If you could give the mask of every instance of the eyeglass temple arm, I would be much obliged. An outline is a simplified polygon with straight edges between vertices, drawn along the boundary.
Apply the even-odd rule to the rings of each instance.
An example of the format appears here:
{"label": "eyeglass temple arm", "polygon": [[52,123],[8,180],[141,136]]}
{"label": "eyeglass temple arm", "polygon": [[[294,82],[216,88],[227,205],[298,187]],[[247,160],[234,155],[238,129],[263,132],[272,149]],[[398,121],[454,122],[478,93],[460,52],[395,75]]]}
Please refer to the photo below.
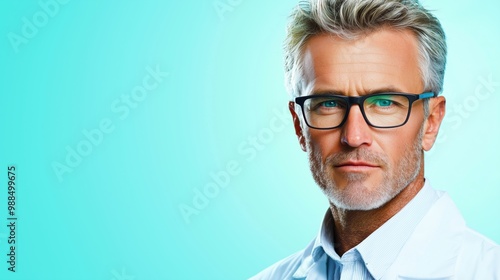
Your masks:
{"label": "eyeglass temple arm", "polygon": [[422,99],[436,97],[438,96],[438,94],[433,92],[425,92],[423,93],[418,95],[418,99]]}

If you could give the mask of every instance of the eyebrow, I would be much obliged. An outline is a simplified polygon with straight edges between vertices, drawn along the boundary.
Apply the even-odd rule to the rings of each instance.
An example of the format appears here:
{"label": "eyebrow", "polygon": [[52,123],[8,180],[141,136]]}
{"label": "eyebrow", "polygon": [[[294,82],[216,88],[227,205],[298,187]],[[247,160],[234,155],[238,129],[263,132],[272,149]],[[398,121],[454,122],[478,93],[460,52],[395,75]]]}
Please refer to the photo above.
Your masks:
{"label": "eyebrow", "polygon": [[[385,86],[385,87],[373,89],[370,89],[360,94],[360,96],[369,95],[371,94],[384,93],[392,92],[397,93],[404,93],[402,90],[394,86]],[[345,92],[336,90],[327,90],[319,89],[321,90],[316,90],[311,93],[314,95],[329,94],[338,95],[342,95],[346,96]]]}

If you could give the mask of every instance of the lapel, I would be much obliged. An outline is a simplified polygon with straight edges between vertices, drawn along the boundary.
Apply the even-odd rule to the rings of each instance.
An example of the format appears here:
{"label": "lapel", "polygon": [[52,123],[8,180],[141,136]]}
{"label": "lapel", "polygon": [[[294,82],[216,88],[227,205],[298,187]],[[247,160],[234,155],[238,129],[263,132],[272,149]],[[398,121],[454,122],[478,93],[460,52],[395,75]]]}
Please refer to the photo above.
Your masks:
{"label": "lapel", "polygon": [[383,280],[394,279],[454,279],[456,265],[458,257],[464,237],[464,232],[466,228],[465,222],[449,195],[445,193],[431,208],[419,224],[403,248],[397,259],[390,267],[387,274],[382,278]]}

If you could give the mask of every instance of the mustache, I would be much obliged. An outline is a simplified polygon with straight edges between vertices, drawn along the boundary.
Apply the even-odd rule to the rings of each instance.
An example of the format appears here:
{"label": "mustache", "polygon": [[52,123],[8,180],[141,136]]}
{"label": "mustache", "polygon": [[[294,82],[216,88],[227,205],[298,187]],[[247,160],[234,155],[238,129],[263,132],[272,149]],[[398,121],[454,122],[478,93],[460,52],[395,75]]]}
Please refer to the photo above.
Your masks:
{"label": "mustache", "polygon": [[343,151],[327,157],[324,163],[329,166],[337,166],[342,164],[348,161],[361,161],[366,162],[377,165],[382,166],[388,165],[388,159],[385,154],[377,153],[368,150],[364,148],[360,148],[348,151]]}

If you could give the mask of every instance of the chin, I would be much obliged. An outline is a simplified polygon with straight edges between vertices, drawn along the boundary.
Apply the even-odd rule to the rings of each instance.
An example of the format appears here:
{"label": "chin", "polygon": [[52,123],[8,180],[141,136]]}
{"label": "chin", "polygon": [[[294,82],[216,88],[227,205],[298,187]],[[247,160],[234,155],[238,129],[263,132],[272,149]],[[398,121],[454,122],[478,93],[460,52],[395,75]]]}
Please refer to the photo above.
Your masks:
{"label": "chin", "polygon": [[346,188],[341,190],[334,186],[329,186],[325,188],[322,188],[323,192],[327,197],[330,203],[335,207],[347,210],[355,210],[364,211],[373,210],[381,207],[394,198],[402,190],[395,190],[381,184],[377,190],[371,190],[363,184],[357,183],[359,184],[349,184]]}

